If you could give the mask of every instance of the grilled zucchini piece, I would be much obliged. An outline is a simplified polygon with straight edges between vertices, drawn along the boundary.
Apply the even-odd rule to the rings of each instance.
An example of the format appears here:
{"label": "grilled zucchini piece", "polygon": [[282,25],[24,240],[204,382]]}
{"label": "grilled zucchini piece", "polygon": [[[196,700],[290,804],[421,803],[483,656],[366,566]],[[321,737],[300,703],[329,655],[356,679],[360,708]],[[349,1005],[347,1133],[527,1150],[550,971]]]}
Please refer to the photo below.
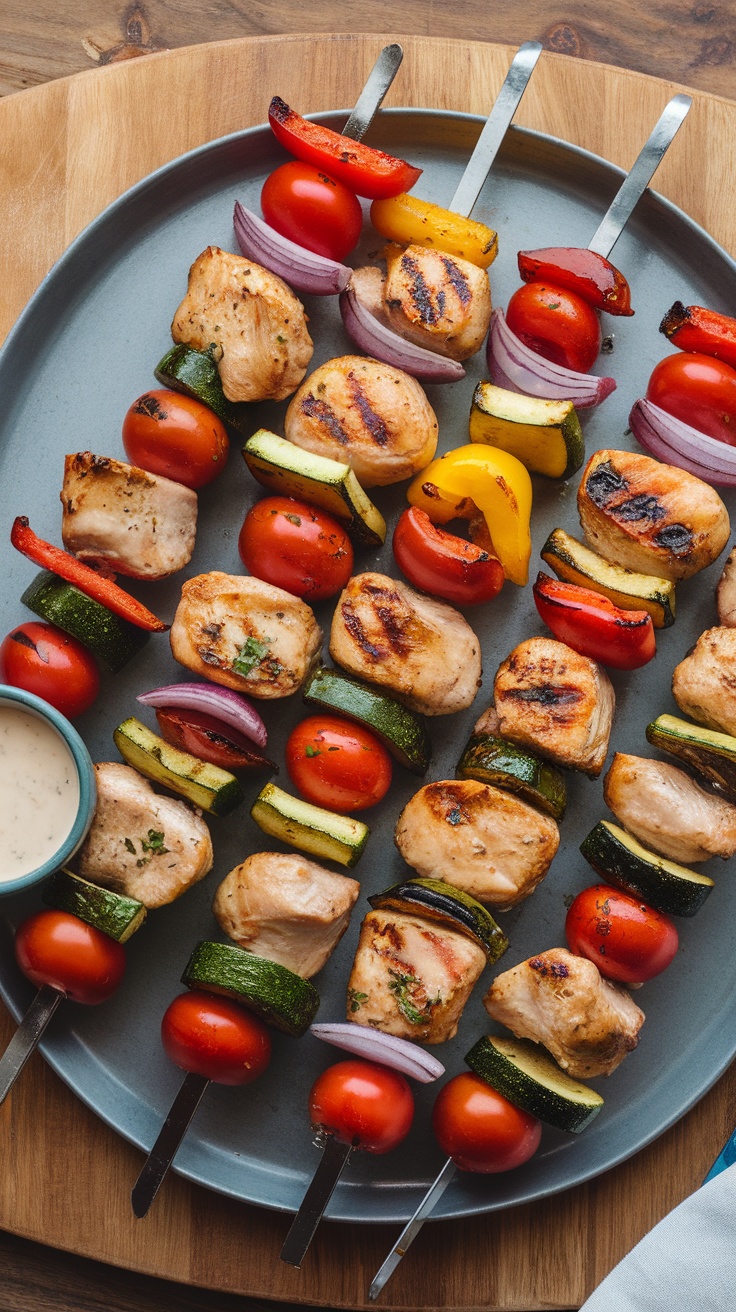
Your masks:
{"label": "grilled zucchini piece", "polygon": [[251,816],[265,833],[312,855],[333,860],[347,867],[353,867],[359,859],[369,836],[369,829],[365,824],[350,817],[334,813],[292,796],[272,784],[267,784],[261,791],[251,809]]}
{"label": "grilled zucchini piece", "polygon": [[207,406],[227,425],[244,436],[250,414],[249,407],[244,403],[233,403],[225,397],[217,365],[209,351],[197,351],[182,342],[173,346],[161,360],[154,371],[156,379],[165,387],[191,397]]}
{"label": "grilled zucchini piece", "polygon": [[671,627],[675,620],[675,584],[670,580],[636,572],[611,563],[558,527],[550,535],[541,550],[541,557],[560,579],[588,587],[607,597],[616,605],[625,609],[645,609],[651,616],[655,628]]}
{"label": "grilled zucchini piece", "polygon": [[426,878],[415,878],[391,887],[383,892],[369,897],[368,901],[374,908],[406,912],[442,923],[479,943],[492,965],[509,948],[508,940],[488,910],[467,893],[443,881]]}
{"label": "grilled zucchini piece", "polygon": [[382,742],[397,761],[415,774],[424,775],[429,767],[431,755],[431,747],[424,718],[384,692],[349,677],[338,670],[323,667],[316,670],[307,683],[303,695],[305,702],[342,715],[368,727]]}
{"label": "grilled zucchini piece", "polygon": [[555,479],[567,479],[582,466],[585,455],[584,440],[579,419],[571,401],[547,400],[518,394],[483,381],[475,389],[471,406],[469,432],[471,442],[486,443],[513,454],[530,471]]}
{"label": "grilled zucchini piece", "polygon": [[650,851],[617,825],[603,819],[597,824],[581,845],[580,851],[591,866],[604,880],[617,884],[638,896],[655,909],[668,914],[689,917],[697,913],[714,886],[714,880]]}
{"label": "grilled zucchini piece", "polygon": [[458,763],[456,775],[459,779],[473,779],[512,792],[558,821],[564,817],[566,806],[566,786],[564,777],[556,767],[502,738],[490,734],[474,733],[470,738]]}
{"label": "grilled zucchini piece", "polygon": [[572,1133],[578,1133],[587,1127],[603,1106],[604,1099],[588,1086],[573,1079],[561,1070],[551,1057],[530,1041],[484,1035],[465,1056],[466,1065],[489,1085],[516,1105],[548,1124]]}
{"label": "grilled zucchini piece", "polygon": [[244,801],[244,795],[236,776],[171,745],[150,730],[135,717],[130,717],[114,730],[114,741],[125,761],[146,777],[174,791],[196,806],[212,814],[226,815]]}
{"label": "grilled zucchini piece", "polygon": [[254,955],[235,945],[203,940],[195,949],[180,979],[189,989],[200,989],[233,998],[257,1014],[269,1024],[294,1037],[302,1035],[313,1021],[320,1004],[319,993],[310,982],[282,965]]}
{"label": "grilled zucchini piece", "polygon": [[125,943],[143,923],[147,914],[147,908],[140,901],[94,884],[63,868],[53,874],[44,887],[42,895],[43,901],[49,906],[69,913],[121,943]]}
{"label": "grilled zucchini piece", "polygon": [[683,761],[695,769],[708,780],[730,801],[736,802],[736,737],[697,725],[668,714],[663,714],[647,726],[646,737],[651,744]]}

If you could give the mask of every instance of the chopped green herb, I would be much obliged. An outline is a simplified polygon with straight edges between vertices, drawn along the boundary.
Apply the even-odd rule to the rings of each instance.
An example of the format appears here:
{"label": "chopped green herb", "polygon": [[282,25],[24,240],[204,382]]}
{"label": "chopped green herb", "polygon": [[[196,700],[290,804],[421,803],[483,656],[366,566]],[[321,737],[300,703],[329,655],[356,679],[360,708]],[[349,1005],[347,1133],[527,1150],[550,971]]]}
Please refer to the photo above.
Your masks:
{"label": "chopped green herb", "polygon": [[249,637],[243,644],[232,663],[233,670],[244,677],[251,673],[254,667],[260,663],[269,650],[272,639],[268,638],[260,641],[253,637]]}
{"label": "chopped green herb", "polygon": [[368,998],[368,994],[359,991],[351,988],[348,991],[348,997],[349,1011],[353,1013],[357,1012],[361,1006]]}
{"label": "chopped green herb", "polygon": [[136,849],[134,844],[130,838],[126,837],[124,840],[124,844],[128,852],[135,854]]}
{"label": "chopped green herb", "polygon": [[276,339],[279,344],[285,344],[286,340],[286,338],[278,333]]}
{"label": "chopped green herb", "polygon": [[410,974],[403,974],[393,970],[388,970],[393,980],[388,984],[389,991],[393,993],[396,998],[399,1011],[411,1025],[423,1025],[431,1016],[432,1008],[438,1004],[441,1000],[439,993],[434,1001],[427,999],[421,1007],[417,1006],[416,990],[423,987],[420,979]]}
{"label": "chopped green herb", "polygon": [[305,748],[305,755],[309,758],[313,758],[318,756],[322,754],[320,749],[316,748],[312,744],[307,744]]}
{"label": "chopped green herb", "polygon": [[168,853],[169,849],[164,846],[164,832],[149,829],[148,834],[148,841],[141,839],[141,847],[144,852],[150,852],[154,854],[163,854]]}

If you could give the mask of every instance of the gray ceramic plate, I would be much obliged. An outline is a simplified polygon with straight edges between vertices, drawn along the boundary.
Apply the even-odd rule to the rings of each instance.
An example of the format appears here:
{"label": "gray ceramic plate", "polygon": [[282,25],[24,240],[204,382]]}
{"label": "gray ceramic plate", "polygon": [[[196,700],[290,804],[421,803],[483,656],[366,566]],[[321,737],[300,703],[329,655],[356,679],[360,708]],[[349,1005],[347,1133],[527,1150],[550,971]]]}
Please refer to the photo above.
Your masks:
{"label": "gray ceramic plate", "polygon": [[[256,209],[261,182],[282,157],[268,129],[259,128],[212,144],[170,164],[114,203],[67,251],[24,312],[0,355],[0,456],[2,587],[0,632],[29,617],[18,598],[35,571],[7,545],[12,516],[25,512],[40,535],[60,541],[59,497],[64,452],[84,449],[121,457],[121,418],[134,398],[153,384],[152,369],[169,345],[169,321],[185,290],[187,267],[208,243],[235,250],[231,219],[235,196]],[[526,1167],[501,1177],[457,1176],[436,1212],[444,1218],[497,1209],[557,1192],[600,1173],[639,1150],[683,1114],[721,1074],[736,1049],[736,975],[727,874],[695,920],[681,923],[682,950],[669,970],[637,994],[648,1016],[639,1046],[610,1080],[601,1082],[606,1108],[580,1138],[545,1131],[541,1150]],[[177,903],[154,914],[128,947],[128,976],[118,995],[103,1008],[62,1007],[42,1047],[46,1058],[72,1089],[108,1123],[140,1148],[150,1147],[182,1077],[161,1051],[157,1028],[195,941],[219,935],[209,907],[217,884],[247,853],[268,847],[244,807],[225,819],[211,819],[217,861],[212,874]],[[310,1083],[337,1055],[307,1035],[298,1042],[277,1034],[271,1068],[257,1084],[242,1091],[211,1086],[175,1163],[186,1177],[234,1197],[282,1210],[295,1210],[318,1160],[305,1110]],[[646,196],[614,254],[633,285],[636,318],[605,321],[615,347],[601,362],[620,379],[619,389],[586,423],[587,450],[628,444],[627,413],[666,348],[656,324],[675,298],[725,309],[736,299],[736,266],[688,217],[654,195]],[[491,272],[495,300],[503,305],[517,284],[516,249],[587,243],[622,176],[617,169],[579,150],[528,131],[513,130],[475,211],[500,231],[501,253]],[[405,1220],[443,1160],[429,1128],[434,1088],[418,1089],[416,1125],[402,1148],[383,1159],[358,1154],[334,1196],[329,1215],[346,1220]],[[562,846],[548,877],[531,899],[502,919],[512,941],[503,968],[562,942],[566,900],[592,881],[578,844],[604,811],[600,784],[572,774]],[[646,754],[644,727],[657,713],[671,709],[670,670],[712,619],[716,567],[680,587],[678,624],[658,636],[658,658],[643,671],[614,679],[619,700],[611,746]],[[472,117],[417,111],[384,112],[373,129],[373,141],[424,166],[417,193],[446,204],[481,125]],[[430,778],[450,777],[474,719],[487,703],[496,666],[520,639],[541,631],[530,591],[508,585],[486,612],[468,612],[484,646],[484,688],[467,713],[433,723],[436,752]],[[201,526],[189,576],[212,568],[241,573],[236,538],[246,507],[260,495],[235,448],[225,477],[201,493]],[[117,722],[138,710],[135,693],[182,677],[163,637],[117,677],[106,677],[98,704],[79,724],[95,760],[116,758],[110,734]],[[371,817],[372,838],[356,872],[368,894],[397,880],[403,867],[391,841],[395,818],[418,781],[397,767],[391,796]],[[14,966],[11,945],[14,924],[39,905],[37,893],[0,903],[0,991],[16,1016],[26,1008],[33,991]],[[440,420],[441,450],[466,442],[470,397],[484,366],[479,355],[460,384],[429,389]],[[537,481],[533,522],[534,557],[555,524],[576,532],[575,487]],[[322,1020],[343,1019],[345,986],[361,917],[360,904],[352,926],[319,979]],[[308,307],[316,342],[315,364],[348,350],[334,300],[313,300]],[[451,1075],[463,1069],[462,1056],[487,1025],[481,1000],[487,977],[469,1001],[457,1039],[439,1051]],[[299,698],[264,705],[275,758],[304,707]],[[165,617],[173,615],[181,579],[134,589]],[[404,501],[402,488],[379,491],[376,498],[392,524]],[[358,556],[358,569],[393,568],[389,548]],[[255,407],[253,425],[279,427],[283,406]],[[366,238],[363,255],[379,249],[381,240]],[[331,608],[324,604],[317,613],[327,630]]]}

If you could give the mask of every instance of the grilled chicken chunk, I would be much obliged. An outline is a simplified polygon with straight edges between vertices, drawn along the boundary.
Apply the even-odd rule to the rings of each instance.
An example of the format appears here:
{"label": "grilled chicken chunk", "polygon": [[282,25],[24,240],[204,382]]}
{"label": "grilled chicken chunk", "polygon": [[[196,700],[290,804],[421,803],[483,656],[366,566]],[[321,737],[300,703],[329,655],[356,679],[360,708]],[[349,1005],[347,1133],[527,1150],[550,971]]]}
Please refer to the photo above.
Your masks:
{"label": "grilled chicken chunk", "polygon": [[494,686],[495,709],[498,719],[498,731],[502,736],[539,752],[556,764],[583,771],[595,778],[600,772],[606,759],[615,703],[613,687],[606,673],[593,661],[575,652],[565,644],[552,639],[533,638],[520,643],[498,669]]}
{"label": "grilled chicken chunk", "polygon": [[505,910],[526,898],[545,876],[559,845],[559,832],[555,822],[526,803],[499,789],[473,780],[450,780],[427,784],[418,791],[403,810],[396,825],[395,842],[404,860],[422,876],[447,881],[481,901]]}
{"label": "grilled chicken chunk", "polygon": [[94,455],[89,451],[66,456],[62,492],[62,537],[65,548],[84,561],[106,562],[118,573],[141,579],[160,579],[172,574],[189,562],[194,548],[197,518],[197,495],[192,489],[118,460]]}
{"label": "grilled chicken chunk", "polygon": [[692,650],[675,668],[672,681],[672,690],[676,701],[685,714],[710,729],[736,735],[736,630],[726,627],[715,627],[704,632]]}
{"label": "grilled chicken chunk", "polygon": [[646,1017],[625,989],[602,978],[595,964],[564,949],[550,949],[497,976],[483,1002],[491,1018],[509,1028],[517,1037],[530,1039],[545,1046],[563,1069],[572,1077],[584,1079],[611,1074],[638,1042],[638,1033]]}
{"label": "grilled chicken chunk", "polygon": [[313,344],[307,328],[307,318],[302,304],[283,280],[251,260],[210,246],[201,254],[190,268],[187,294],[175,314],[171,330],[175,342],[184,343],[196,350],[206,351],[213,347],[225,397],[234,402],[284,399],[296,389],[304,377],[313,353]]}
{"label": "grilled chicken chunk", "polygon": [[234,576],[214,570],[185,582],[170,633],[171,648],[175,659],[187,668],[212,681],[259,698],[269,699],[289,696],[303,683],[321,651],[322,634],[310,606],[289,593],[251,576]]}
{"label": "grilled chicken chunk", "polygon": [[736,628],[736,547],[733,547],[728,557],[716,589],[716,601],[719,624],[728,627]]}
{"label": "grilled chicken chunk", "polygon": [[436,1044],[454,1037],[465,1004],[486,963],[485,954],[479,945],[458,932],[404,912],[370,911],[364,920],[348,986],[347,1016],[349,1020],[400,1037]]}
{"label": "grilled chicken chunk", "polygon": [[656,760],[616,753],[604,781],[604,798],[609,808],[629,832],[656,852],[675,861],[687,864],[705,861],[714,855],[726,859],[736,853],[736,807],[699,787],[684,771],[672,765]]}
{"label": "grilled chicken chunk", "polygon": [[354,675],[391,690],[413,710],[432,716],[452,713],[471,705],[481,681],[480,642],[461,614],[447,604],[414,591],[408,585],[377,573],[366,573],[353,577],[341,594],[333,616],[329,651],[336,663]]}
{"label": "grilled chicken chunk", "polygon": [[378,320],[389,326],[389,321],[385,301],[385,292],[386,276],[378,266],[367,265],[357,268],[352,272],[350,284],[356,293],[359,299]]}
{"label": "grilled chicken chunk", "polygon": [[151,909],[170,903],[205,876],[213,866],[213,850],[208,828],[201,816],[184,802],[156,794],[148,781],[131,767],[114,761],[96,764],[97,805],[89,833],[75,860],[75,866],[80,876],[120,894],[135,898]]}
{"label": "grilled chicken chunk", "polygon": [[354,879],[335,873],[299,855],[264,852],[252,855],[228,874],[217,890],[212,910],[224,932],[244,949],[282,965],[307,979],[321,970],[348,926],[352,908],[360,892],[360,884]]}
{"label": "grilled chicken chunk", "polygon": [[486,271],[464,259],[420,245],[410,245],[406,249],[391,245],[386,252],[387,274],[384,290],[385,311],[391,327],[403,337],[438,354],[459,361],[466,360],[481,348],[489,329],[492,305],[489,279]]}
{"label": "grilled chicken chunk", "polygon": [[578,493],[578,508],[582,526],[589,542],[605,559],[631,570],[652,574],[675,581],[689,577],[712,563],[726,546],[730,532],[729,517],[723,501],[711,486],[683,470],[636,453],[601,449],[593,454],[583,474]]}
{"label": "grilled chicken chunk", "polygon": [[420,384],[411,376],[392,366],[359,356],[342,356],[324,363],[308,377],[290,402],[285,419],[285,436],[303,449],[350,465],[363,487],[382,486],[409,478],[427,465],[435,456],[438,434],[437,419]]}

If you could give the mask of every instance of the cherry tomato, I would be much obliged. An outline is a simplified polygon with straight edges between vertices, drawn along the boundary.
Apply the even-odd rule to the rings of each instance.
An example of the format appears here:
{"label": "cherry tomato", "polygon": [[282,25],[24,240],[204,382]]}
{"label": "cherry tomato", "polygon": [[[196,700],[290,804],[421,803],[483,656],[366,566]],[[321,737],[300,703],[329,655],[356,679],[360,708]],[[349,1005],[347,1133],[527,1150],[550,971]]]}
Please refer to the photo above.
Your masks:
{"label": "cherry tomato", "polygon": [[185,1070],[225,1085],[244,1085],[257,1079],[267,1068],[271,1055],[271,1038],[267,1028],[261,1020],[231,999],[202,991],[192,991],[177,996],[165,1011],[161,1026],[162,1042],[167,1055],[173,1063]]}
{"label": "cherry tomato", "polygon": [[126,454],[133,463],[150,472],[173,480],[193,489],[198,489],[210,483],[224,471],[229,450],[229,439],[223,423],[209,408],[194,398],[165,389],[154,389],[142,395],[130,406],[123,421],[122,438]]}
{"label": "cherry tomato", "polygon": [[432,1124],[435,1135],[442,1149],[463,1170],[479,1173],[497,1173],[512,1169],[526,1162],[536,1151],[541,1138],[542,1126],[536,1118],[517,1107],[473,1073],[466,1072],[456,1076],[441,1089],[433,1109]]}
{"label": "cherry tomato", "polygon": [[15,956],[20,969],[37,986],[48,984],[64,993],[73,1001],[90,1005],[102,1003],[111,997],[121,982],[125,971],[125,951],[120,943],[74,916],[59,910],[44,910],[31,916],[20,925],[15,936]]}
{"label": "cherry tomato", "polygon": [[510,329],[518,338],[544,358],[569,369],[579,372],[588,372],[597,359],[601,344],[601,327],[596,311],[581,297],[575,293],[543,282],[531,282],[520,287],[510,299],[506,314],[506,320]]}
{"label": "cherry tomato", "polygon": [[567,913],[565,929],[570,950],[594,962],[603,976],[624,983],[636,983],[650,979],[665,970],[676,954],[678,947],[678,932],[668,916],[644,904],[634,896],[605,885],[595,885],[586,889],[575,898]]}
{"label": "cherry tomato", "polygon": [[281,165],[267,179],[261,192],[261,205],[265,221],[279,233],[303,247],[329,259],[340,261],[358,244],[362,226],[362,209],[356,196],[343,184],[313,165],[295,160]]}
{"label": "cherry tomato", "polygon": [[647,399],[669,413],[711,437],[730,445],[736,445],[736,370],[729,365],[706,355],[694,353],[683,353],[667,357],[656,366],[651,375],[646,393]]}
{"label": "cherry tomato", "polygon": [[433,525],[427,513],[418,506],[404,510],[397,523],[393,538],[393,551],[398,566],[414,586],[457,605],[473,605],[491,600],[501,590],[504,580],[503,567],[497,557],[483,548]]}
{"label": "cherry tomato", "polygon": [[320,1075],[311,1090],[309,1100],[309,1114],[313,1125],[328,1131],[341,1141],[375,1154],[384,1154],[396,1147],[409,1134],[414,1114],[414,1098],[405,1076],[376,1063],[355,1059],[340,1062],[330,1067]]}
{"label": "cherry tomato", "polygon": [[69,718],[74,718],[89,709],[98,695],[100,683],[99,671],[92,655],[81,642],[52,625],[35,621],[31,621],[20,625],[9,633],[0,646],[0,682],[21,688],[42,698]]}
{"label": "cherry tomato", "polygon": [[247,514],[240,532],[238,546],[244,565],[255,576],[310,602],[332,597],[345,586],[352,573],[354,557],[352,545],[345,531],[337,521],[320,509],[286,497],[267,497],[256,503]]}
{"label": "cherry tomato", "polygon": [[288,738],[285,751],[287,771],[298,790],[310,802],[340,813],[364,810],[376,804],[385,796],[391,784],[392,772],[391,757],[379,739],[361,726],[333,716],[312,716],[299,723]]}

